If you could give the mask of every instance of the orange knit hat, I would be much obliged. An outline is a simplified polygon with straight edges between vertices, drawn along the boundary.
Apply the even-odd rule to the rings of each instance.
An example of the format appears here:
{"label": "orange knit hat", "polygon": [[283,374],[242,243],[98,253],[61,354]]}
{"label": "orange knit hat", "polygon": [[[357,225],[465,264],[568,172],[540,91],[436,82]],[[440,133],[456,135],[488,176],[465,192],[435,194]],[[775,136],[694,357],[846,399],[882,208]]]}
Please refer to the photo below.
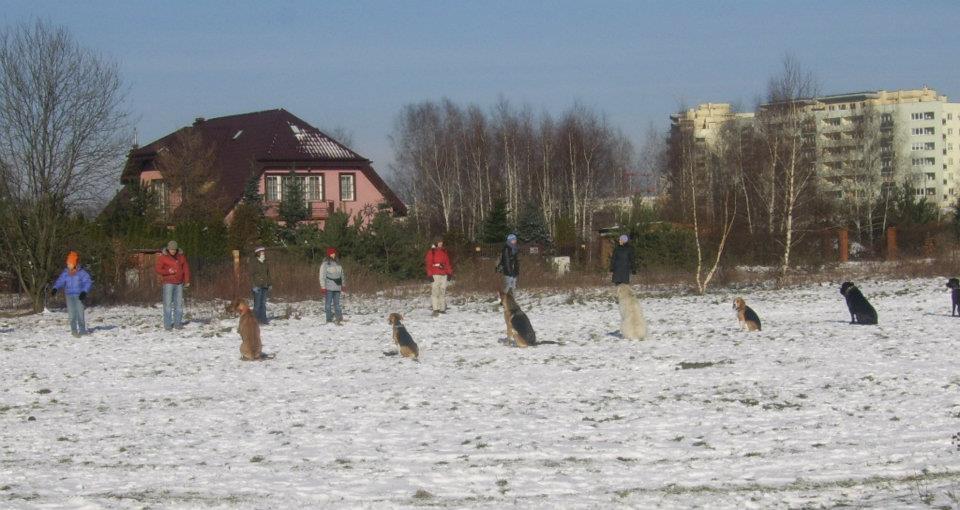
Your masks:
{"label": "orange knit hat", "polygon": [[76,251],[71,251],[67,254],[66,261],[66,265],[72,267],[77,267],[79,263],[79,255]]}

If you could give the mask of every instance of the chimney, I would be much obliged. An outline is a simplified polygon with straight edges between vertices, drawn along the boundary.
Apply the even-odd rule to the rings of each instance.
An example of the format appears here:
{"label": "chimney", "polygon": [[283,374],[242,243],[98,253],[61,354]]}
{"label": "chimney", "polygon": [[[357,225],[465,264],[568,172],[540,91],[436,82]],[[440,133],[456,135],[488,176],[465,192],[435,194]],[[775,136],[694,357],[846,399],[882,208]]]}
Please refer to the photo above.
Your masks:
{"label": "chimney", "polygon": [[199,117],[195,118],[193,125],[195,127],[204,122],[205,122],[205,118],[203,117]]}

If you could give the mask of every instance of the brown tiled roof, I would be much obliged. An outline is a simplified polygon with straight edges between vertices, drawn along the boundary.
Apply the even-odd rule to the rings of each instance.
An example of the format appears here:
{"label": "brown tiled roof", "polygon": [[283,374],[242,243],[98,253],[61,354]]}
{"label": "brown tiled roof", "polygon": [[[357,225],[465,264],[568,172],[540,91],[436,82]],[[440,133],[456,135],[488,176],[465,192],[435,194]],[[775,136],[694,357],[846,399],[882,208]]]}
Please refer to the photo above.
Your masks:
{"label": "brown tiled roof", "polygon": [[265,166],[278,163],[296,165],[355,169],[366,175],[397,214],[406,214],[405,206],[374,170],[370,161],[284,109],[277,109],[208,119],[197,119],[192,126],[186,127],[130,152],[120,180],[124,183],[132,182],[142,171],[152,169],[159,150],[172,144],[178,133],[184,130],[197,130],[205,143],[213,145],[216,156],[214,164],[219,174],[219,189],[231,209],[239,199],[253,171],[262,172]]}

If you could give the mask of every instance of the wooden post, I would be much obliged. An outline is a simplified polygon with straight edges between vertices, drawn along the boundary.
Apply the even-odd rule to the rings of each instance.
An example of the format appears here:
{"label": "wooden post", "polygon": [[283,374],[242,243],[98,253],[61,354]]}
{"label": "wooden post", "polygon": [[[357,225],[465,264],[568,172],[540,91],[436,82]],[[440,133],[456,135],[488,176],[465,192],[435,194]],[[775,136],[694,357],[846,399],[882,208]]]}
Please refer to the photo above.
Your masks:
{"label": "wooden post", "polygon": [[838,237],[839,259],[840,262],[847,262],[849,258],[849,247],[848,230],[845,228],[843,228],[838,231]]}
{"label": "wooden post", "polygon": [[239,285],[240,273],[240,250],[233,250],[232,253],[233,257],[235,281],[237,285]]}
{"label": "wooden post", "polygon": [[895,226],[888,226],[886,234],[886,260],[890,261],[898,259],[897,231]]}

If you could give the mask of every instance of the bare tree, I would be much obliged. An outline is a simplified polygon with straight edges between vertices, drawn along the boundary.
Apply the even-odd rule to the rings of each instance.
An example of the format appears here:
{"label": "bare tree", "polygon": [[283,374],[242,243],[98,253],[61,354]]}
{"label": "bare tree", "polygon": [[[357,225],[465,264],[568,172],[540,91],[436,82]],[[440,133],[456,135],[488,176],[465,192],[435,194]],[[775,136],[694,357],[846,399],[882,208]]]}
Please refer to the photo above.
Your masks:
{"label": "bare tree", "polygon": [[122,107],[124,96],[122,84],[116,64],[77,44],[65,28],[39,21],[5,29],[0,34],[0,195],[0,245],[21,286],[30,295],[34,311],[43,310],[43,289],[57,267],[69,234],[66,219],[72,209],[97,199],[104,184],[116,182],[122,156],[129,143],[128,117]]}
{"label": "bare tree", "polygon": [[178,222],[187,221],[209,221],[220,218],[221,210],[221,196],[218,189],[217,173],[214,171],[215,149],[211,144],[206,143],[199,131],[191,127],[187,127],[178,132],[169,145],[161,148],[157,159],[156,168],[161,174],[166,182],[170,193],[170,207],[173,219]]}
{"label": "bare tree", "polygon": [[776,178],[771,188],[778,203],[770,202],[770,213],[779,214],[781,252],[778,285],[784,285],[790,268],[792,251],[799,241],[810,218],[805,213],[804,207],[809,199],[815,195],[817,152],[815,118],[807,105],[818,93],[817,83],[811,72],[805,70],[791,55],[783,59],[783,67],[780,74],[772,78],[768,84],[767,103],[761,107],[758,118],[764,129],[770,156],[769,164]]}
{"label": "bare tree", "polygon": [[[696,139],[692,131],[679,129],[671,135],[667,158],[667,190],[666,198],[669,214],[678,220],[691,225],[696,254],[696,264],[694,279],[698,293],[704,294],[718,270],[737,216],[739,177],[739,168],[730,161],[735,161],[728,141],[721,136],[717,143],[711,144]],[[733,121],[728,121],[720,133],[731,133]]]}

